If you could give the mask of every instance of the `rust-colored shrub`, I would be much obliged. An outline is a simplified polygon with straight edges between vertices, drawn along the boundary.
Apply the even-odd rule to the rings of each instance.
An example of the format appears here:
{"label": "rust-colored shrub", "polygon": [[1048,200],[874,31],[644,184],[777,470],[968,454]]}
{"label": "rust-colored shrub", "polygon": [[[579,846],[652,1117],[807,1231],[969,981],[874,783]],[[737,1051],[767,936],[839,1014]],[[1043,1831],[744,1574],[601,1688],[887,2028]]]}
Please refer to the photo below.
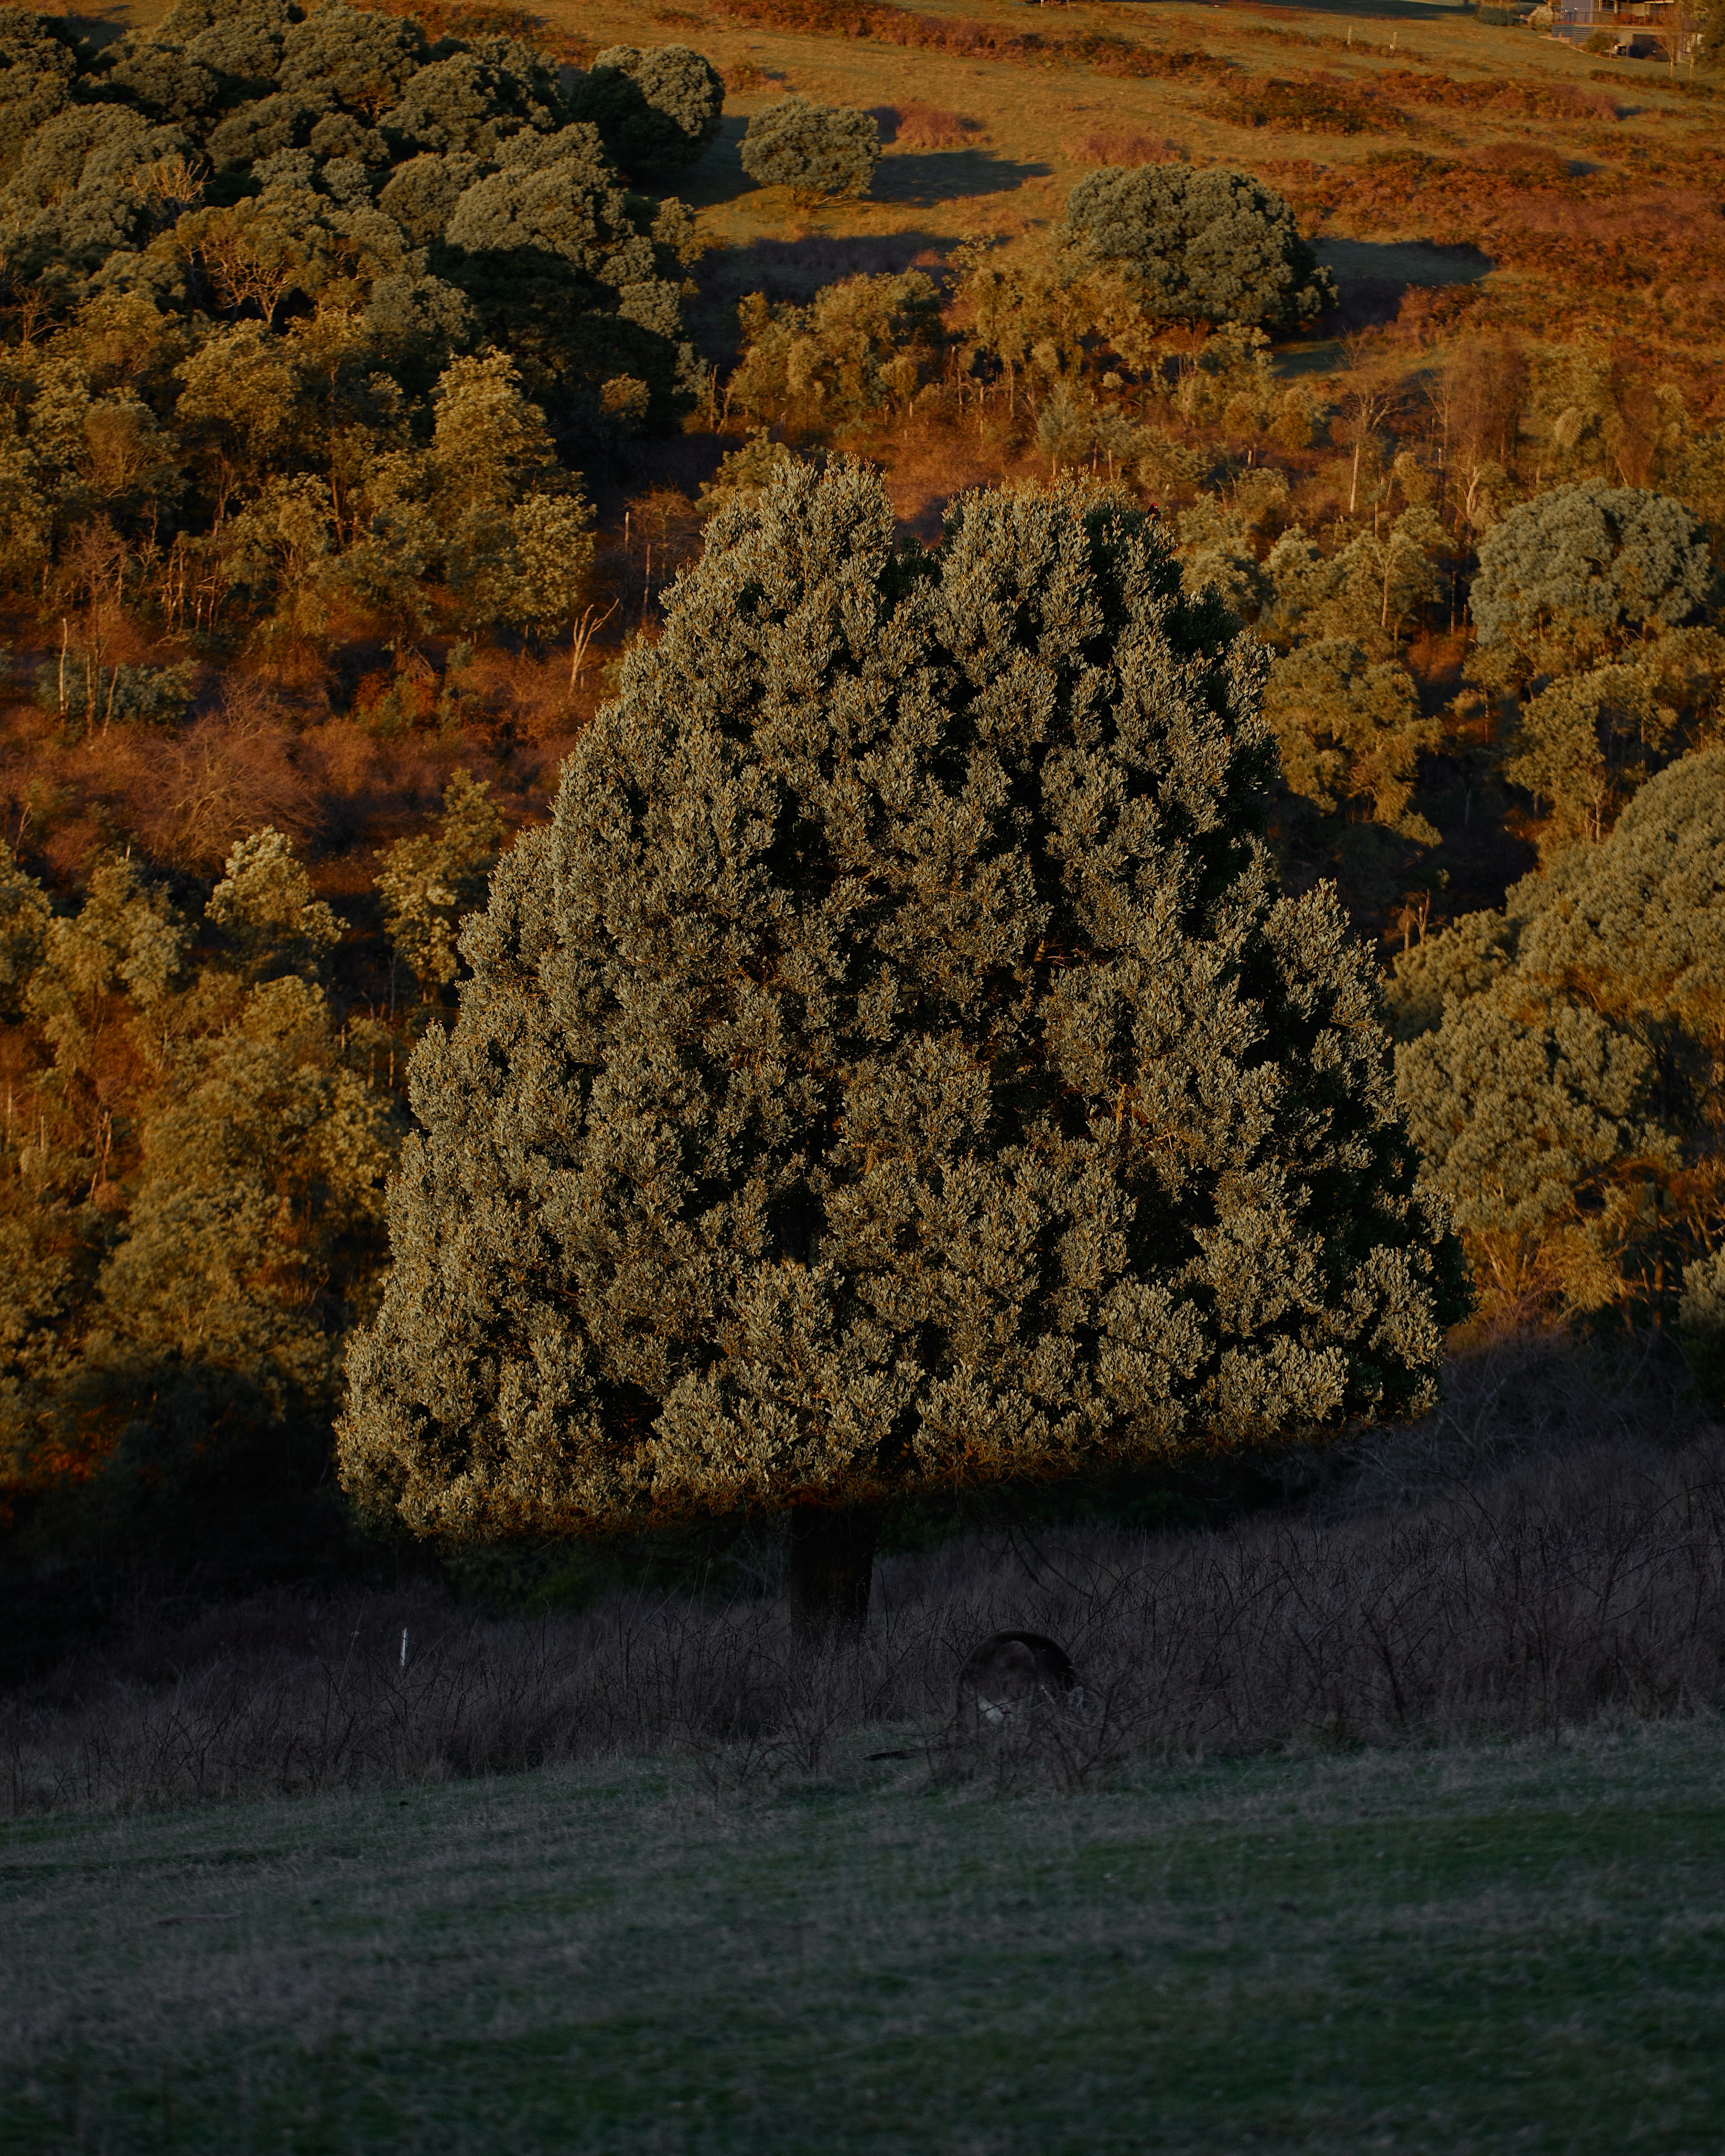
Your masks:
{"label": "rust-colored shrub", "polygon": [[1159,162],[1184,161],[1189,155],[1185,146],[1160,135],[1105,130],[1093,131],[1062,144],[1063,154],[1075,163],[1124,167],[1130,167]]}
{"label": "rust-colored shrub", "polygon": [[1438,107],[1498,113],[1532,119],[1592,120],[1615,121],[1621,116],[1620,107],[1609,95],[1544,80],[1458,79],[1446,74],[1399,68],[1377,77],[1377,93],[1387,102],[1409,100]]}
{"label": "rust-colored shrub", "polygon": [[1547,144],[1502,140],[1467,151],[1466,162],[1503,176],[1522,187],[1544,187],[1561,186],[1571,177],[1569,161]]}
{"label": "rust-colored shrub", "polygon": [[[1374,223],[1401,226],[1416,214],[1432,242],[1475,245],[1499,264],[1539,271],[1554,285],[1573,286],[1595,296],[1609,290],[1641,294],[1669,281],[1671,263],[1682,261],[1684,288],[1690,291],[1725,278],[1725,233],[1714,197],[1705,186],[1639,185],[1617,170],[1571,172],[1566,161],[1542,149],[1502,144],[1463,158],[1435,157],[1409,148],[1373,153],[1357,165],[1330,168],[1277,167],[1277,182],[1307,219],[1340,218],[1347,229],[1369,230]],[[1553,334],[1558,325],[1548,318],[1539,326]]]}
{"label": "rust-colored shrub", "polygon": [[1019,32],[975,18],[927,15],[869,0],[713,0],[716,12],[732,20],[805,33],[834,35],[1034,66],[1069,65],[1093,67],[1099,74],[1136,79],[1189,80],[1220,79],[1235,72],[1235,63],[1197,49],[1142,44],[1113,33]]}
{"label": "rust-colored shrub", "polygon": [[1359,89],[1324,74],[1299,79],[1250,79],[1224,82],[1208,100],[1204,109],[1211,116],[1236,126],[1345,135],[1378,131],[1407,124],[1394,105],[1370,90]]}
{"label": "rust-colored shrub", "polygon": [[884,141],[898,143],[912,149],[932,151],[963,147],[983,132],[982,124],[973,118],[926,104],[914,103],[903,106],[883,105],[872,108]]}

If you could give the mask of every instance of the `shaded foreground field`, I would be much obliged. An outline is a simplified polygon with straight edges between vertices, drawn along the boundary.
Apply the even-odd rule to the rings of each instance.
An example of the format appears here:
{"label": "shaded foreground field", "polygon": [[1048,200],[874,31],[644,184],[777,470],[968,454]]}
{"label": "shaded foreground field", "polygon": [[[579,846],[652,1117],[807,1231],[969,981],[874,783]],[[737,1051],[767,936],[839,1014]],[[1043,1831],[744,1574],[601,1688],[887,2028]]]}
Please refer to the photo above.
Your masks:
{"label": "shaded foreground field", "polygon": [[1014,1795],[846,1752],[827,1782],[783,1784],[770,1802],[721,1800],[689,1765],[624,1766],[116,1820],[82,1817],[17,1824],[5,1832],[0,2143],[14,2151],[1425,2151],[1705,2152],[1725,2143],[1717,2007],[1725,1980],[1725,1732],[1713,1717],[1549,1743],[1147,1767],[1106,1791]]}

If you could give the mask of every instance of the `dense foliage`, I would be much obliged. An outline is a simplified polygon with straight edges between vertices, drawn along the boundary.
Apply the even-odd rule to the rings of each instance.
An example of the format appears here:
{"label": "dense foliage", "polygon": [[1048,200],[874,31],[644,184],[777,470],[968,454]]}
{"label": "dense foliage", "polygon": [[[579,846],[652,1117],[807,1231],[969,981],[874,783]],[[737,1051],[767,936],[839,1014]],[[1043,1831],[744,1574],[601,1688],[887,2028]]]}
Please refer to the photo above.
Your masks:
{"label": "dense foliage", "polygon": [[1255,668],[1222,609],[1183,596],[1168,548],[1140,518],[1080,490],[976,497],[954,513],[937,557],[900,551],[879,481],[848,465],[819,475],[790,465],[712,526],[702,561],[568,762],[552,825],[517,842],[465,942],[473,970],[454,1032],[427,1035],[412,1072],[416,1116],[392,1204],[393,1269],[381,1316],[353,1350],[341,1460],[349,1487],[424,1533],[562,1529],[1074,1471],[1308,1434],[1353,1414],[1402,1414],[1428,1399],[1442,1326],[1463,1310],[1440,1215],[1416,1194],[1368,970],[1329,894],[1280,899],[1258,830],[1273,759],[1255,712]]}
{"label": "dense foliage", "polygon": [[703,56],[685,47],[674,45],[645,50],[622,45],[601,51],[571,101],[574,110],[598,126],[608,151],[627,173],[646,175],[680,169],[698,162],[718,135],[724,93],[720,74]]}
{"label": "dense foliage", "polygon": [[1717,986],[1725,957],[1725,752],[1715,747],[1684,757],[1641,788],[1603,842],[1568,848],[1546,872],[1518,884],[1502,911],[1466,916],[1399,961],[1394,1004],[1408,1041],[1398,1060],[1409,1127],[1499,1298],[1511,1305],[1555,1291],[1569,1307],[1591,1312],[1635,1305],[1679,1318],[1686,1275],[1699,1296],[1706,1255],[1725,1234],[1725,1155],[1718,1081],[1725,1042]]}
{"label": "dense foliage", "polygon": [[[37,1054],[33,1111],[9,1130],[14,1170],[0,1189],[0,1446],[8,1507],[97,1478],[95,1525],[141,1538],[157,1563],[188,1556],[213,1506],[243,1514],[242,1543],[329,1535],[304,1512],[325,1457],[350,1326],[372,1303],[382,1257],[383,1188],[397,1138],[384,1068],[393,1036],[332,988],[329,960],[344,928],[281,834],[267,829],[238,844],[197,917],[127,860],[100,864],[74,915],[59,915],[0,845],[0,1014]],[[484,788],[457,773],[438,828],[385,852],[377,885],[398,968],[430,1005],[452,977],[454,919],[481,893],[502,834]]]}
{"label": "dense foliage", "polygon": [[1319,315],[1336,303],[1336,283],[1299,234],[1287,203],[1254,178],[1219,167],[1201,170],[1172,163],[1096,171],[1071,192],[1059,244],[1083,259],[1124,276],[1138,312],[1151,319],[1197,319],[1214,323],[1284,324]]}
{"label": "dense foliage", "polygon": [[820,105],[798,95],[781,100],[751,118],[741,151],[744,171],[762,186],[785,186],[803,198],[859,197],[867,192],[880,153],[879,130],[871,114],[851,108]]}
{"label": "dense foliage", "polygon": [[316,634],[335,606],[367,608],[403,632],[444,618],[556,632],[576,611],[589,553],[572,461],[631,429],[665,422],[686,408],[697,377],[681,315],[688,213],[629,193],[608,157],[608,140],[643,166],[684,162],[711,140],[720,91],[707,63],[685,51],[613,53],[565,99],[546,57],[516,40],[427,41],[413,22],[328,5],[306,18],[280,0],[246,0],[220,10],[189,0],[155,27],[92,51],[46,18],[6,10],[0,244],[18,340],[6,354],[0,572],[23,588],[53,582],[88,624],[61,707],[105,711],[121,689],[100,646],[108,598],[141,599],[170,632],[274,615],[284,637]]}

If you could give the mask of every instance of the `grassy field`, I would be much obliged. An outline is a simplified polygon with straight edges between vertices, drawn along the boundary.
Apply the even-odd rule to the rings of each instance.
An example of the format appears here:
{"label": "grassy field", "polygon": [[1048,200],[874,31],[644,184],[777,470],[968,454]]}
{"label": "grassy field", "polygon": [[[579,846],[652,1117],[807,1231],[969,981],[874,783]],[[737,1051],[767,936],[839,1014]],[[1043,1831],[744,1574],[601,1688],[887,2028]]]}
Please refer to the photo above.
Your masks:
{"label": "grassy field", "polygon": [[[845,273],[941,263],[960,240],[1030,232],[1056,221],[1074,182],[1134,136],[1156,137],[1201,165],[1220,162],[1314,197],[1306,209],[1344,284],[1400,286],[1486,279],[1494,307],[1566,337],[1588,328],[1587,259],[1597,239],[1584,215],[1568,248],[1533,265],[1517,247],[1503,261],[1457,245],[1458,235],[1553,219],[1519,158],[1567,159],[1571,187],[1620,220],[1650,186],[1704,187],[1717,177],[1718,104],[1686,98],[1662,66],[1606,62],[1530,32],[1481,25],[1472,13],[1433,0],[1322,0],[1317,5],[1078,3],[1042,13],[1006,0],[923,0],[921,13],[1070,38],[1092,30],[1230,63],[1242,84],[1312,78],[1358,91],[1391,84],[1384,125],[1343,134],[1291,124],[1237,125],[1218,110],[1214,83],[1203,80],[1122,80],[1087,65],[1037,64],[781,29],[729,19],[718,6],[642,4],[642,0],[537,0],[547,24],[589,40],[694,44],[724,68],[758,69],[759,86],[728,95],[722,138],[675,189],[698,208],[702,234],[716,250],[701,280],[711,309],[750,289],[796,298]],[[790,91],[836,103],[898,109],[929,105],[971,124],[968,146],[930,151],[890,139],[868,201],[809,208],[745,178],[737,153],[752,113]],[[1399,149],[1478,162],[1496,177],[1496,205],[1463,211],[1404,183],[1353,200],[1347,182],[1376,154]],[[1547,86],[1616,104],[1615,118],[1409,104],[1400,91],[1409,70],[1472,85]],[[1651,302],[1631,311],[1642,346],[1681,361],[1692,351],[1697,326],[1675,328]],[[1318,207],[1327,174],[1348,198],[1333,211]]]}
{"label": "grassy field", "polygon": [[11,2151],[1409,2151],[1716,2152],[1725,2144],[1725,1730],[1695,1722],[1536,1745],[1142,1767],[1129,1785],[1073,1794],[1005,1793],[984,1780],[942,1787],[920,1766],[851,1760],[823,1785],[720,1798],[681,1761],[352,1797],[15,1825],[5,1837],[0,2145]]}

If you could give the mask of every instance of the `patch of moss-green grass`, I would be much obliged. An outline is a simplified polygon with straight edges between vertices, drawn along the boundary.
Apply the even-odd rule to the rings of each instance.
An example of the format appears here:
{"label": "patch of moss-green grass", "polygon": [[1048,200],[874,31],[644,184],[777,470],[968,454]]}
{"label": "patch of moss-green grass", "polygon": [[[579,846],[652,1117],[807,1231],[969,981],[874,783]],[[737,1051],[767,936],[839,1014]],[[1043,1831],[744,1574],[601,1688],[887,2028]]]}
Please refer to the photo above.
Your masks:
{"label": "patch of moss-green grass", "polygon": [[850,1758],[826,1783],[714,1799],[715,1776],[683,1762],[116,1820],[50,1820],[13,1826],[0,1854],[8,1955],[0,1975],[0,2147],[21,2151],[1425,2151],[1705,2152],[1725,2144],[1717,2018],[1725,1972],[1725,1734],[1702,1722],[1550,1744],[1142,1767],[1117,1787],[1056,1794],[932,1781],[923,1767]]}

